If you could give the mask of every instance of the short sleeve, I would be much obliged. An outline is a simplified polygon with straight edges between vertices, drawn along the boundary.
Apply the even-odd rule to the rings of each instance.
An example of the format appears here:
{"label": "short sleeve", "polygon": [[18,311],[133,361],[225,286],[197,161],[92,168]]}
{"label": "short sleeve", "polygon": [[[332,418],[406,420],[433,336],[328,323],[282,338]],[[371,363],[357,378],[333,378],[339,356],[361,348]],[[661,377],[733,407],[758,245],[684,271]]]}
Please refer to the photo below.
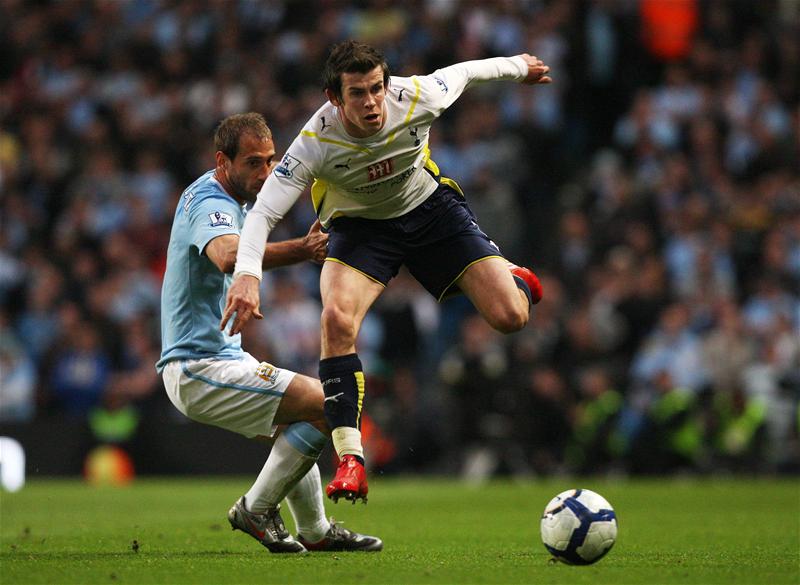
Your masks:
{"label": "short sleeve", "polygon": [[207,244],[213,239],[220,236],[229,234],[238,235],[240,231],[239,219],[241,212],[235,202],[226,197],[219,196],[202,198],[189,208],[188,213],[189,229],[191,243],[197,247],[201,256]]}

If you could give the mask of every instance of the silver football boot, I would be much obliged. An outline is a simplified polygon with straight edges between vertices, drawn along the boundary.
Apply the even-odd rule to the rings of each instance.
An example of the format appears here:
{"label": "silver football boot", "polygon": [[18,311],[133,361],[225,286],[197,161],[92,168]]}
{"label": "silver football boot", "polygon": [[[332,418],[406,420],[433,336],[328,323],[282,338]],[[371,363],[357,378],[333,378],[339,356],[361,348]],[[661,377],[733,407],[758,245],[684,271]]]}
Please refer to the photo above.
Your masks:
{"label": "silver football boot", "polygon": [[238,529],[250,535],[258,541],[272,553],[303,553],[308,551],[303,545],[292,537],[286,529],[279,511],[280,506],[268,510],[262,514],[250,513],[245,507],[245,499],[243,495],[230,509],[228,513],[228,518],[233,530]]}
{"label": "silver football boot", "polygon": [[346,529],[336,522],[331,518],[330,528],[324,538],[320,541],[316,543],[307,542],[302,536],[297,536],[300,542],[309,552],[322,551],[352,551],[375,552],[383,550],[383,543],[381,539],[377,537],[362,534]]}

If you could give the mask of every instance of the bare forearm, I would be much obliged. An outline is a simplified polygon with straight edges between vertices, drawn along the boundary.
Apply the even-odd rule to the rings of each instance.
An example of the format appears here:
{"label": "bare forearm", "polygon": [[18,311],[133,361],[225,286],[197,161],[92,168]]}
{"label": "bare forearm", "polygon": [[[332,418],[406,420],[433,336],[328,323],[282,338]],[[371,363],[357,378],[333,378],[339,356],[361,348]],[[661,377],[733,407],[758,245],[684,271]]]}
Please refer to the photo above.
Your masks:
{"label": "bare forearm", "polygon": [[295,264],[311,259],[311,253],[304,244],[304,238],[297,238],[295,239],[277,242],[270,242],[266,244],[262,265],[263,270],[268,270],[274,268]]}

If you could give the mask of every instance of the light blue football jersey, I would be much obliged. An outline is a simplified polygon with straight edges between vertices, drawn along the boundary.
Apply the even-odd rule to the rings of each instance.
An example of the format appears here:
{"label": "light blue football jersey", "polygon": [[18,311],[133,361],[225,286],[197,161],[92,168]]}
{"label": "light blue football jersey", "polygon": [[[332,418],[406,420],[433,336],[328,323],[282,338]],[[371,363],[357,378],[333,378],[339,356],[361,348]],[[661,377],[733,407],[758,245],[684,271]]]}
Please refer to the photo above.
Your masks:
{"label": "light blue football jersey", "polygon": [[244,221],[245,211],[223,188],[213,176],[213,170],[205,173],[184,191],[177,206],[168,248],[167,265],[161,292],[161,324],[162,354],[155,367],[160,373],[167,362],[178,359],[196,359],[212,357],[235,359],[242,357],[241,334],[231,336],[218,328],[232,276],[221,272],[203,253],[207,244],[216,237],[227,234],[239,234]]}

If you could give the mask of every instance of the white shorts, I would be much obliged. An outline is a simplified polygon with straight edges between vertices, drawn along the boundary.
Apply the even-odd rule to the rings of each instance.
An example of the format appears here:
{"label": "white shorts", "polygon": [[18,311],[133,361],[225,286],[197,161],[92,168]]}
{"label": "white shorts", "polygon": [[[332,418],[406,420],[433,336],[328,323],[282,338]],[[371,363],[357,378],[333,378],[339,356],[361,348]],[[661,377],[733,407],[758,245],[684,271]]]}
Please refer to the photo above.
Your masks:
{"label": "white shorts", "polygon": [[273,419],[285,392],[295,375],[293,371],[277,368],[266,362],[259,362],[246,352],[241,360],[223,360],[210,358],[195,360],[175,360],[167,363],[162,372],[165,389],[174,406],[190,419],[234,431],[250,438],[258,436],[272,436],[275,431]]}

